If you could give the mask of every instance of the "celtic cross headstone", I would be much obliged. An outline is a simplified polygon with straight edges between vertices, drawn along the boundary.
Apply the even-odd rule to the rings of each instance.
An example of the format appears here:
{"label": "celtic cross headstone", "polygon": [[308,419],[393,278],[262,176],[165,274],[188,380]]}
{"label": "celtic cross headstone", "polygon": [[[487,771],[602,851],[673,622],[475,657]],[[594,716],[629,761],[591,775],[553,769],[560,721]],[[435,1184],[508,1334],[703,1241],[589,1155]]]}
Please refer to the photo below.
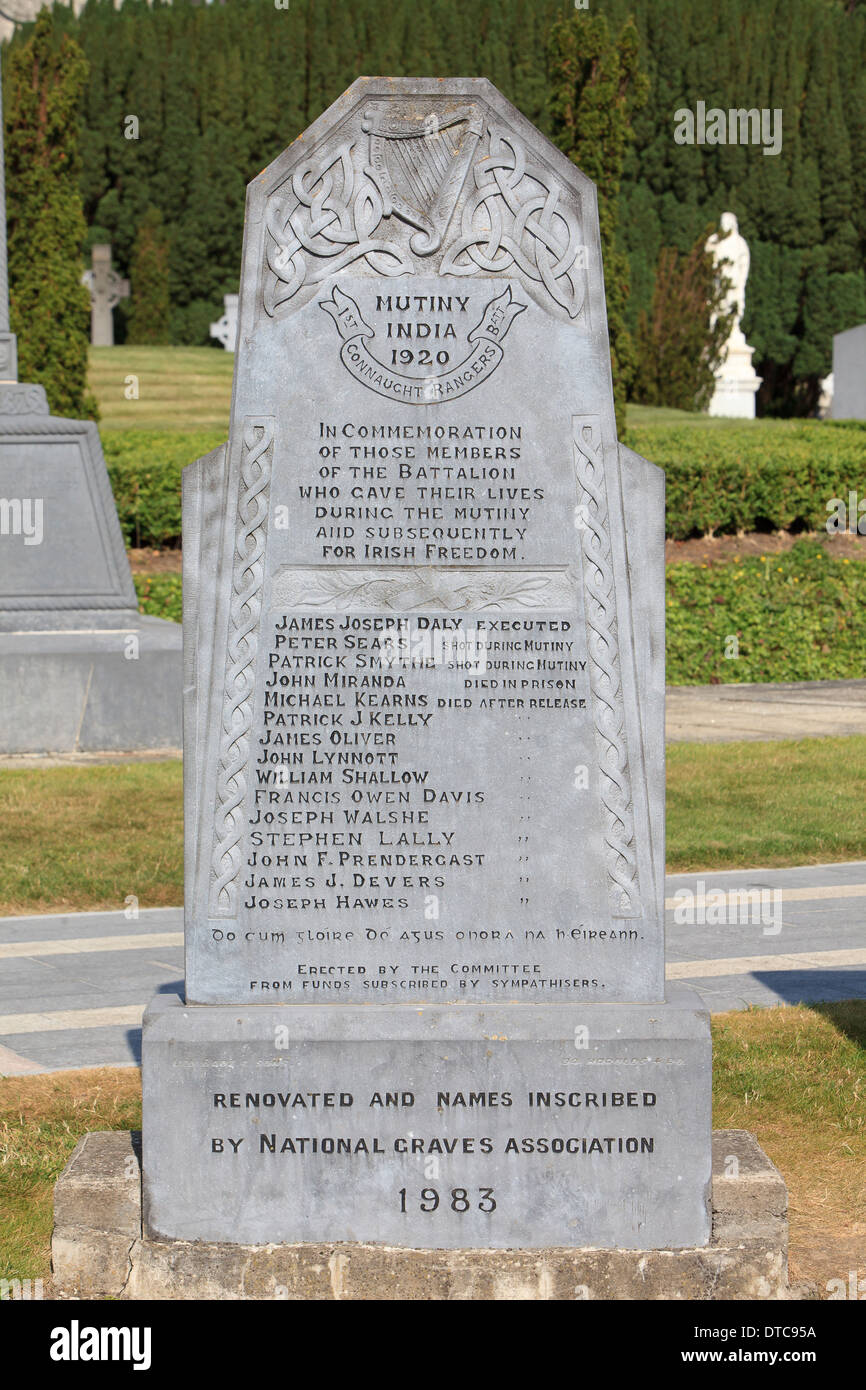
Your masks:
{"label": "celtic cross headstone", "polygon": [[129,282],[111,268],[111,247],[107,244],[97,244],[92,247],[92,268],[84,272],[82,279],[91,294],[91,345],[101,347],[114,345],[113,309],[124,299],[129,297],[130,289]]}

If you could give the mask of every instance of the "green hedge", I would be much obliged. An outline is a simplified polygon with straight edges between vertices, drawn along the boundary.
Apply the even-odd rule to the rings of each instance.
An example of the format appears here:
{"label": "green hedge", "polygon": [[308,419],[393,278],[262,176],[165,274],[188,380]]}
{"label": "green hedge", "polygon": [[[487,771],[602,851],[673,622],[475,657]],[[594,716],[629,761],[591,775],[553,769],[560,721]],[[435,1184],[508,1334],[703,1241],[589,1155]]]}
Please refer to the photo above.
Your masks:
{"label": "green hedge", "polygon": [[214,448],[226,439],[224,431],[152,431],[128,429],[103,429],[101,433],[104,454],[126,545],[139,548],[171,548],[181,546],[181,473],[183,468]]}
{"label": "green hedge", "polygon": [[667,472],[666,535],[679,541],[694,535],[762,530],[821,530],[828,520],[827,502],[834,497],[846,498],[850,490],[866,496],[866,425],[809,421],[762,421],[739,426],[726,424],[635,428],[628,431],[628,444]]}
{"label": "green hedge", "polygon": [[709,567],[682,562],[667,568],[667,679],[670,684],[697,684],[866,678],[866,562],[833,557],[818,542],[801,540],[785,554],[750,558]]}
{"label": "green hedge", "polygon": [[[667,681],[675,685],[866,678],[866,562],[832,558],[819,543],[802,540],[787,553],[707,566],[679,562],[667,568]],[[142,611],[179,621],[181,616],[181,577],[164,575],[136,580]]]}
{"label": "green hedge", "polygon": [[[693,535],[760,530],[821,529],[826,525],[828,499],[847,496],[851,489],[866,497],[866,422],[763,421],[740,425],[716,423],[634,428],[628,431],[628,444],[667,471],[667,536],[681,540]],[[103,446],[125,541],[129,546],[167,548],[181,545],[180,473],[183,467],[223,442],[223,432],[103,430]]]}
{"label": "green hedge", "polygon": [[182,581],[180,575],[165,574],[153,576],[134,575],[134,582],[139,602],[140,611],[149,615],[176,622],[182,622]]}

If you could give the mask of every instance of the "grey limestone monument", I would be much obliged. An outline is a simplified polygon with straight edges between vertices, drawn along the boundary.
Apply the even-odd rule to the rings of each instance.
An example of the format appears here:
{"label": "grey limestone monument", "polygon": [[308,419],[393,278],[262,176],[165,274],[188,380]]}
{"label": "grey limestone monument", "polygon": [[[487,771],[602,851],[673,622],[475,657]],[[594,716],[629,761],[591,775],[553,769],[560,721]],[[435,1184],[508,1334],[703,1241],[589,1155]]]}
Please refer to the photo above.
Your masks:
{"label": "grey limestone monument", "polygon": [[833,389],[829,412],[832,419],[866,419],[866,323],[833,336]]}
{"label": "grey limestone monument", "polygon": [[249,188],[230,443],[188,470],[184,478],[186,997],[155,1000],[144,1030],[144,1185],[146,1228],[161,1237],[256,1242],[336,1239],[459,1246],[701,1246],[709,1239],[709,1023],[695,994],[665,996],[663,936],[663,474],[616,442],[594,187],[484,81],[446,84],[359,82]]}
{"label": "grey limestone monument", "polygon": [[16,336],[10,333],[6,262],[5,199],[2,183],[2,119],[0,115],[0,709],[0,752],[7,754],[59,753],[176,748],[181,738],[181,630],[178,624],[141,616],[95,423],[51,416],[43,386],[18,382]]}
{"label": "grey limestone monument", "polygon": [[129,281],[121,277],[111,266],[111,246],[107,244],[97,244],[92,247],[91,268],[83,273],[82,280],[91,293],[91,345],[101,347],[114,345],[113,310],[120,301],[129,297],[130,290]]}
{"label": "grey limestone monument", "polygon": [[[249,186],[229,443],[187,468],[184,480],[185,994],[158,997],[144,1016],[142,1202],[125,1178],[124,1296],[273,1296],[277,1286],[293,1297],[384,1296],[558,1297],[588,1279],[599,1296],[687,1296],[763,1277],[768,1289],[785,1276],[780,1252],[731,1253],[742,1233],[712,1183],[709,1019],[696,993],[664,982],[664,475],[616,440],[595,186],[485,80],[361,79]],[[94,1154],[120,1173],[124,1137],[91,1135],[58,1189],[55,1276],[67,1290],[108,1286],[109,1275],[81,1274],[81,1252],[116,1248],[74,1234],[105,1219],[81,1214]],[[742,1136],[743,1172],[766,1179],[767,1160]],[[772,1186],[777,1231],[784,1185]],[[667,1257],[689,1251],[683,1275]]]}

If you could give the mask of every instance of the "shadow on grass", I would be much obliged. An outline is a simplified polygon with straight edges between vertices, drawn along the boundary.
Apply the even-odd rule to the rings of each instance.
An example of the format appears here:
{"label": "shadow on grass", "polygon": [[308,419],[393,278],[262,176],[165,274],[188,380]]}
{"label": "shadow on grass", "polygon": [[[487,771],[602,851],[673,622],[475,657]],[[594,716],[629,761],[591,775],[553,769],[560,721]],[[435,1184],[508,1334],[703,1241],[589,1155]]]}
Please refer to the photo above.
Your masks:
{"label": "shadow on grass", "polygon": [[866,998],[849,998],[835,1002],[819,1002],[808,1005],[811,1009],[825,1019],[861,1049],[866,1050]]}

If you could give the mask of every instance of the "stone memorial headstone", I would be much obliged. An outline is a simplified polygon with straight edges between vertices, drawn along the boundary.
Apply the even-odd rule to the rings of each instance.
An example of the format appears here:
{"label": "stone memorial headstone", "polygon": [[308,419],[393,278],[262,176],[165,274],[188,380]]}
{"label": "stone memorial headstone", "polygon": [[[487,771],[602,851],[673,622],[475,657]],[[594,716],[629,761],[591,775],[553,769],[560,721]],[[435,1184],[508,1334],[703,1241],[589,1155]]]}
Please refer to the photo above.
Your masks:
{"label": "stone memorial headstone", "polygon": [[220,342],[225,350],[234,353],[237,335],[239,295],[235,294],[226,294],[224,298],[224,313],[219,319],[210,325],[210,336]]}
{"label": "stone memorial headstone", "polygon": [[833,396],[830,408],[830,416],[834,419],[866,419],[866,323],[833,336]]}
{"label": "stone memorial headstone", "polygon": [[723,305],[723,313],[733,313],[734,317],[725,348],[725,355],[716,373],[716,385],[708,409],[710,416],[755,418],[755,397],[762,380],[755,372],[751,362],[755,350],[747,344],[740,325],[745,311],[745,291],[750,265],[750,255],[748,244],[739,232],[737,219],[734,213],[724,212],[720,220],[721,233],[708,238],[707,247],[731,283]]}
{"label": "stone memorial headstone", "polygon": [[111,266],[111,246],[107,244],[97,244],[92,247],[92,268],[83,273],[82,280],[91,293],[91,345],[101,347],[114,345],[113,310],[121,300],[128,298],[130,293],[129,281],[121,277]]}
{"label": "stone memorial headstone", "polygon": [[249,186],[230,439],[184,473],[186,996],[154,1000],[143,1022],[144,1235],[162,1240],[268,1243],[376,1242],[412,1248],[587,1246],[682,1249],[709,1241],[710,1031],[698,995],[664,986],[664,482],[662,472],[616,441],[595,186],[484,79],[361,79]]}

